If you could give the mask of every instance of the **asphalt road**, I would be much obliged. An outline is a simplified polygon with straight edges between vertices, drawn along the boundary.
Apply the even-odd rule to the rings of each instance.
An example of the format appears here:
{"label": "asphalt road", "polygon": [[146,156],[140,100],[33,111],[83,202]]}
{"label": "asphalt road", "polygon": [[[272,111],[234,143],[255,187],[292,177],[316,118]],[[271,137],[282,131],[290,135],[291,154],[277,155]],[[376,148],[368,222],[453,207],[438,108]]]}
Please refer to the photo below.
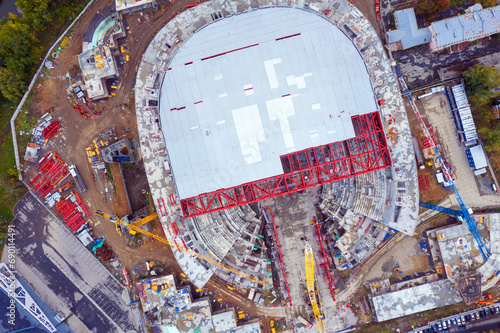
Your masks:
{"label": "asphalt road", "polygon": [[[15,242],[17,253],[17,259],[27,265],[31,270],[65,305],[70,312],[75,316],[90,330],[102,332],[142,331],[140,313],[136,306],[130,307],[124,304],[122,297],[123,288],[65,227],[46,210],[29,192],[14,208],[16,218],[13,222],[16,232]],[[43,298],[45,290],[34,290]],[[23,278],[30,280],[29,275]]]}

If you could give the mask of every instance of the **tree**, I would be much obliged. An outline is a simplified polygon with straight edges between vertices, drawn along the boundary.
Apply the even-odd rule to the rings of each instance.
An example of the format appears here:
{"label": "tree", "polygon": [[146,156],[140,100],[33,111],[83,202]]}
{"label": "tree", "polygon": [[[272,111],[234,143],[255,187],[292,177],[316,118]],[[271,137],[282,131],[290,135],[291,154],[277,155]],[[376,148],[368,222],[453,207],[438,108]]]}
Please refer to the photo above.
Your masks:
{"label": "tree", "polygon": [[52,17],[52,11],[48,9],[51,2],[51,0],[17,0],[16,5],[22,10],[24,18],[26,19],[29,24],[33,26],[33,28],[39,31],[43,31],[46,27],[47,23],[51,21]]}
{"label": "tree", "polygon": [[23,95],[27,88],[27,75],[23,72],[15,71],[8,68],[0,68],[0,91],[3,96],[13,102],[18,102]]}
{"label": "tree", "polygon": [[11,70],[20,71],[31,71],[41,55],[42,47],[37,46],[38,42],[31,27],[25,23],[23,21],[19,16],[13,14],[9,14],[9,20],[4,25],[0,26],[0,45],[2,45],[0,52],[3,57],[5,66]]}
{"label": "tree", "polygon": [[483,128],[479,129],[479,132],[484,138],[485,147],[490,151],[496,149],[500,147],[500,126],[498,126],[494,129]]}
{"label": "tree", "polygon": [[486,66],[481,64],[477,64],[470,67],[462,73],[464,74],[467,92],[471,96],[473,100],[480,104],[486,104],[494,97],[498,96],[498,92],[494,92],[493,89],[500,87],[500,70],[497,69],[491,66]]}

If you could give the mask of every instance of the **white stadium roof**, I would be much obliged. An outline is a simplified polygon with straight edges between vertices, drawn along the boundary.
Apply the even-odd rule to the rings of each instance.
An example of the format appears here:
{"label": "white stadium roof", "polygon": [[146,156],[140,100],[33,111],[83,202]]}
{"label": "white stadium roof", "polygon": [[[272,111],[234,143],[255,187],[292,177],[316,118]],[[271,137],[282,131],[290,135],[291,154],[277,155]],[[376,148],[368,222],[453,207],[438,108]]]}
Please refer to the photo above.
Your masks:
{"label": "white stadium roof", "polygon": [[181,199],[282,174],[281,155],[354,137],[351,116],[373,112],[378,110],[367,70],[361,56],[347,36],[332,23],[313,13],[291,8],[267,8],[225,18],[211,24],[192,35],[180,48],[170,63],[161,88],[160,103],[162,127],[179,195]]}

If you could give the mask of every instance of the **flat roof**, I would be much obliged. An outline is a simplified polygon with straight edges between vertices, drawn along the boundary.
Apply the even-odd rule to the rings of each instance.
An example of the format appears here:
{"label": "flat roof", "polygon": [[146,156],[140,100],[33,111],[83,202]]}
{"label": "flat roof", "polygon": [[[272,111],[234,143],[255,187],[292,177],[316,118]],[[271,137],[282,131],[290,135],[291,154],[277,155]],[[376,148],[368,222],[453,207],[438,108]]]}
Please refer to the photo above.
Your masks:
{"label": "flat roof", "polygon": [[212,23],[191,36],[181,47],[170,63],[161,88],[160,101],[160,119],[179,195],[181,199],[282,174],[281,155],[350,138],[355,136],[351,120],[352,116],[377,111],[377,106],[366,65],[350,39],[332,23],[313,13],[294,8],[269,8],[237,15]]}
{"label": "flat roof", "polygon": [[476,169],[480,169],[485,167],[487,166],[487,162],[485,154],[481,145],[476,145],[478,146],[471,147],[470,150],[475,166]]}
{"label": "flat roof", "polygon": [[372,297],[377,317],[379,322],[401,317],[420,312],[457,303],[462,301],[459,291],[446,279],[437,281],[377,296]]}

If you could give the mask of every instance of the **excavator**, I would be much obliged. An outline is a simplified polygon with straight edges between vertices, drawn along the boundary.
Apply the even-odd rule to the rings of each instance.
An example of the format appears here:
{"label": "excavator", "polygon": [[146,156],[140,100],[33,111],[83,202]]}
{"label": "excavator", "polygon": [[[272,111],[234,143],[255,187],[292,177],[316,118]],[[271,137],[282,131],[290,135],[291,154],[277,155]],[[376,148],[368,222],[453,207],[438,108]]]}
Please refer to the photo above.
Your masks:
{"label": "excavator", "polygon": [[325,331],[324,325],[322,319],[322,315],[320,310],[318,304],[315,293],[315,278],[314,261],[312,248],[310,244],[306,242],[305,247],[305,260],[306,272],[307,286],[307,290],[313,310],[314,319],[318,328],[318,333],[324,333]]}
{"label": "excavator", "polygon": [[151,215],[141,220],[134,222],[137,224],[131,224],[124,221],[114,216],[105,213],[99,210],[95,210],[94,214],[115,223],[115,224],[119,224],[128,228],[132,231],[141,233],[152,238],[171,246],[176,248],[180,251],[185,252],[193,256],[208,262],[214,265],[246,278],[251,281],[258,283],[265,287],[269,287],[267,283],[256,278],[244,272],[240,271],[228,266],[221,263],[209,257],[207,257],[192,250],[184,247],[179,247],[178,244],[165,238],[159,236],[147,231],[140,228],[140,226],[147,222],[143,221],[153,216]]}

